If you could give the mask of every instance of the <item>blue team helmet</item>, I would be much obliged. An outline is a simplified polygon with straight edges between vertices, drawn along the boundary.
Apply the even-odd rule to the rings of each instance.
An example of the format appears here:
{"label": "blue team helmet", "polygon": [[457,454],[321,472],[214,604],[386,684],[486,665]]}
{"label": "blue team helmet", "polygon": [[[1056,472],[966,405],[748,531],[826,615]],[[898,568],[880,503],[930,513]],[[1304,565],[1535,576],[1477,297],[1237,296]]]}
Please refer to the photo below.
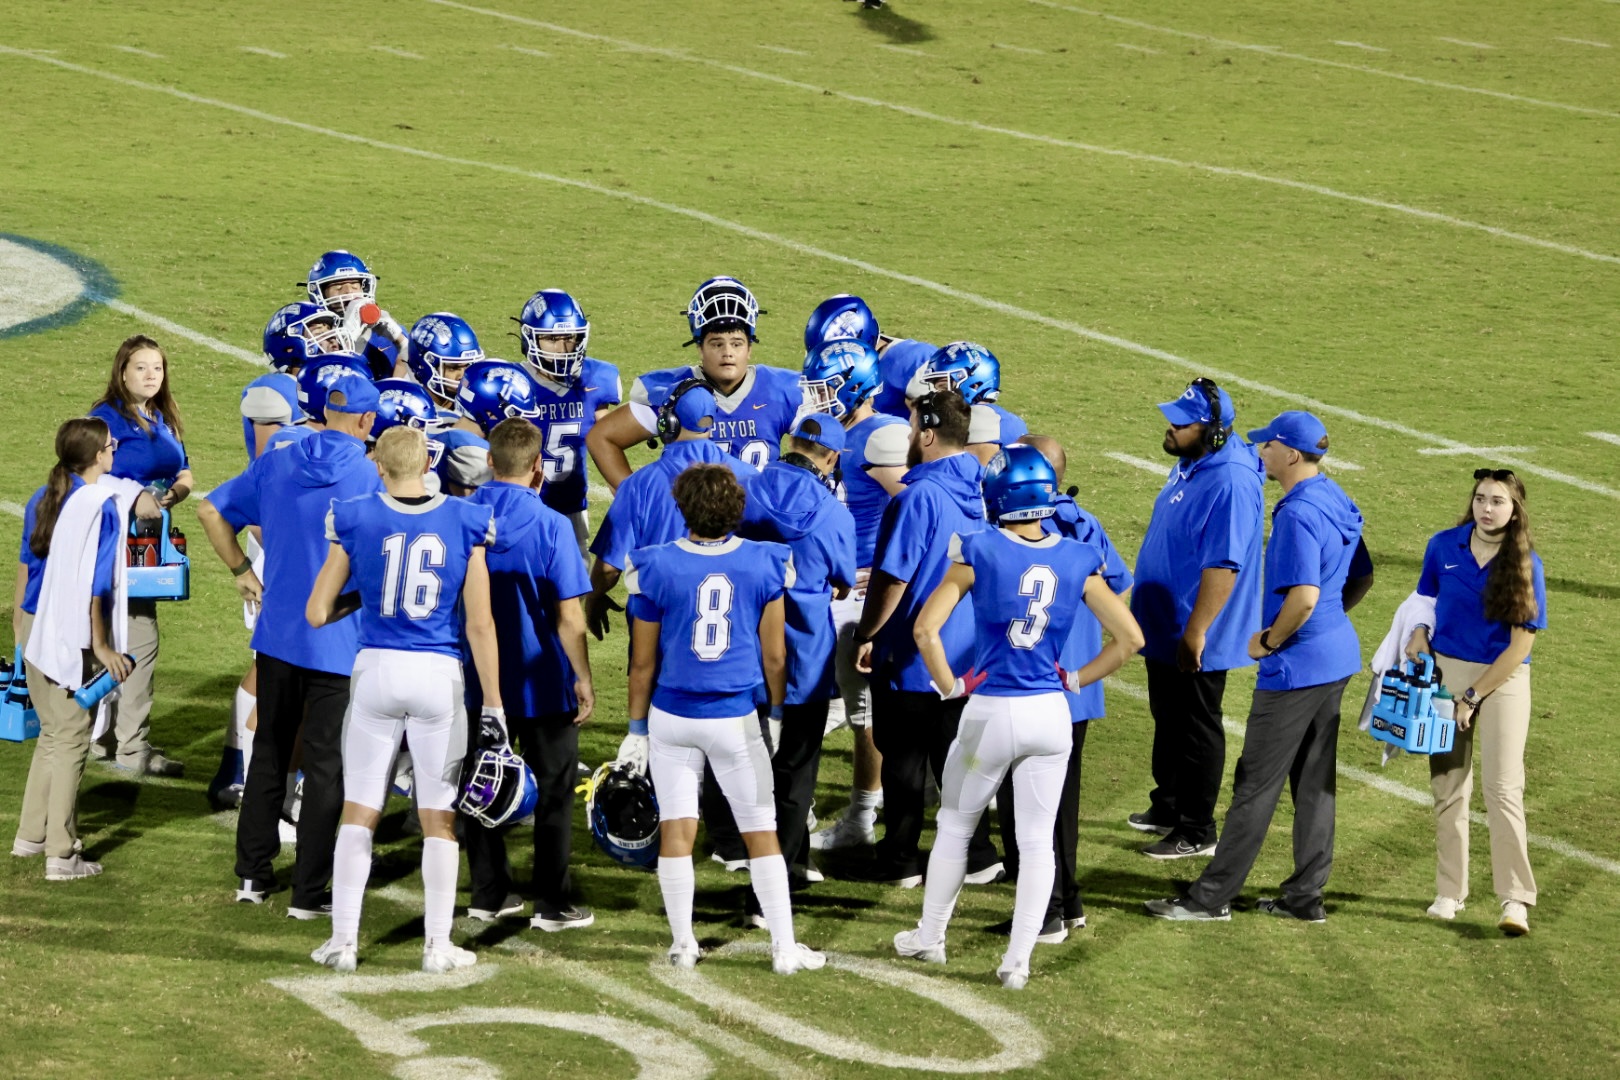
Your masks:
{"label": "blue team helmet", "polygon": [[1036,520],[1053,516],[1058,496],[1058,480],[1051,463],[1033,446],[1015,443],[1000,449],[986,467],[983,480],[984,499],[989,518],[997,523]]}
{"label": "blue team helmet", "polygon": [[[311,267],[305,284],[311,303],[325,307],[341,317],[353,303],[375,302],[377,279],[363,260],[348,251],[339,249],[323,253]],[[361,293],[327,299],[325,290],[330,285],[349,280],[361,282]]]}
{"label": "blue team helmet", "polygon": [[863,298],[850,294],[837,294],[818,304],[807,320],[804,338],[807,357],[823,344],[838,341],[858,341],[875,348],[879,335],[879,326],[876,318]]}
{"label": "blue team helmet", "polygon": [[586,784],[586,813],[592,836],[599,848],[616,861],[628,867],[650,867],[655,865],[658,857],[660,815],[655,792],[650,778],[620,762],[609,762],[599,767]]}
{"label": "blue team helmet", "polygon": [[447,403],[455,399],[461,376],[459,371],[452,377],[445,367],[460,368],[486,359],[476,335],[465,320],[449,312],[438,312],[421,317],[413,326],[408,336],[406,360],[408,369],[416,380]]}
{"label": "blue team helmet", "polygon": [[486,434],[502,421],[511,417],[536,418],[540,412],[532,377],[518,365],[503,360],[482,360],[469,366],[460,382],[454,403],[456,413],[473,421]]}
{"label": "blue team helmet", "polygon": [[944,390],[955,390],[970,405],[996,401],[999,396],[1000,365],[996,357],[985,347],[969,341],[956,341],[941,348],[918,370],[907,389],[907,397],[918,397],[923,393]]}
{"label": "blue team helmet", "polygon": [[439,413],[431,397],[424,388],[413,380],[401,378],[391,378],[376,382],[379,397],[378,414],[371,433],[373,440],[391,427],[407,426],[426,431],[438,421]]}
{"label": "blue team helmet", "polygon": [[[542,289],[534,294],[524,306],[518,320],[527,361],[538,375],[568,387],[580,377],[587,352],[590,324],[579,304],[569,293],[559,289]],[[544,338],[572,338],[572,344],[560,349],[558,343]]]}
{"label": "blue team helmet", "polygon": [[690,300],[686,312],[691,333],[690,343],[700,343],[706,333],[734,330],[744,330],[750,341],[755,341],[757,317],[763,313],[752,293],[737,279],[726,276],[710,278],[700,285]]}
{"label": "blue team helmet", "polygon": [[828,413],[843,421],[877,392],[881,385],[878,354],[871,345],[859,340],[836,340],[821,344],[812,349],[805,359],[800,382],[807,406],[811,411]]}
{"label": "blue team helmet", "polygon": [[539,792],[536,779],[530,767],[506,743],[496,747],[486,747],[476,752],[456,804],[456,809],[493,828],[517,821],[533,813],[538,802]]}
{"label": "blue team helmet", "polygon": [[354,374],[371,381],[369,364],[362,356],[348,352],[326,354],[301,370],[298,376],[298,398],[300,406],[311,419],[323,425],[326,421],[325,409],[328,388],[343,375]]}
{"label": "blue team helmet", "polygon": [[262,339],[263,352],[267,361],[278,371],[304,367],[330,353],[352,351],[352,343],[343,332],[337,317],[322,306],[296,301],[278,309],[267,322]]}

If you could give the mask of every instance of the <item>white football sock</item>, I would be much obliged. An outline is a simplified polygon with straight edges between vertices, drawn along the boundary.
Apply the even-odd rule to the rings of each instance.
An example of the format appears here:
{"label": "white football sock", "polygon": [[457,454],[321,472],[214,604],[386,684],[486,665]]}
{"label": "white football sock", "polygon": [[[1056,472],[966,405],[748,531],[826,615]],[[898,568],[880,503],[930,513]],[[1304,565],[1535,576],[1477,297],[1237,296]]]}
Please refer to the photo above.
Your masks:
{"label": "white football sock", "polygon": [[882,804],[882,788],[870,791],[856,789],[852,791],[852,800],[845,814],[854,818],[862,827],[869,828],[875,825],[877,810]]}
{"label": "white football sock", "polygon": [[373,842],[372,831],[362,826],[345,824],[339,827],[334,850],[333,881],[332,938],[340,943],[356,945],[365,888],[369,877]]}
{"label": "white football sock", "polygon": [[426,837],[423,842],[422,871],[424,890],[424,928],[427,941],[449,944],[459,866],[459,846],[455,841],[434,837]]}
{"label": "white football sock", "polygon": [[752,886],[772,939],[773,946],[780,949],[791,948],[795,942],[787,871],[784,857],[780,854],[750,859],[749,864]]}
{"label": "white football sock", "polygon": [[658,879],[672,935],[672,944],[680,945],[695,941],[692,929],[692,916],[694,900],[695,878],[692,856],[677,858],[660,856],[657,866]]}

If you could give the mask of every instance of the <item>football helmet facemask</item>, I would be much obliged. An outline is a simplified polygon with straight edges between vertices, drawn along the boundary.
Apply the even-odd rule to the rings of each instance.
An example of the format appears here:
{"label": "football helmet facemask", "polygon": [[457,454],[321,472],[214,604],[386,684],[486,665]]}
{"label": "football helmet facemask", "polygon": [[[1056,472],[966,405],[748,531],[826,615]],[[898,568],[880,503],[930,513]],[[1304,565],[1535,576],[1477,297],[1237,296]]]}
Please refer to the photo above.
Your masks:
{"label": "football helmet facemask", "polygon": [[538,801],[539,791],[533,772],[508,744],[502,743],[498,746],[481,748],[470,756],[464,768],[466,778],[455,808],[489,827],[498,827],[523,818],[533,813]]}
{"label": "football helmet facemask", "polygon": [[971,342],[957,341],[940,348],[917,372],[906,390],[908,398],[914,398],[931,391],[954,390],[970,405],[995,402],[999,396],[999,361],[987,348]]}
{"label": "football helmet facemask", "polygon": [[805,406],[808,411],[828,413],[843,421],[876,393],[881,384],[878,356],[872,346],[857,340],[840,340],[824,343],[813,348],[804,363],[800,383],[805,396]]}
{"label": "football helmet facemask", "polygon": [[[323,253],[311,267],[305,286],[311,303],[327,308],[341,318],[347,314],[351,307],[375,302],[377,279],[362,259],[345,250],[334,250]],[[345,281],[356,281],[361,285],[358,291],[327,297],[329,287]]]}
{"label": "football helmet facemask", "polygon": [[656,796],[650,779],[620,762],[609,762],[599,767],[586,783],[586,812],[593,839],[606,854],[621,864],[634,867],[651,867],[656,864],[659,845],[659,814]]}
{"label": "football helmet facemask", "polygon": [[700,344],[705,333],[733,330],[743,330],[751,341],[757,341],[756,332],[757,317],[763,313],[752,293],[739,281],[732,277],[722,276],[709,279],[700,285],[689,302],[686,313],[691,334],[689,344]]}
{"label": "football helmet facemask", "polygon": [[590,323],[576,300],[561,289],[542,289],[533,295],[525,305],[518,319],[527,362],[539,376],[568,387],[580,377],[588,345]]}

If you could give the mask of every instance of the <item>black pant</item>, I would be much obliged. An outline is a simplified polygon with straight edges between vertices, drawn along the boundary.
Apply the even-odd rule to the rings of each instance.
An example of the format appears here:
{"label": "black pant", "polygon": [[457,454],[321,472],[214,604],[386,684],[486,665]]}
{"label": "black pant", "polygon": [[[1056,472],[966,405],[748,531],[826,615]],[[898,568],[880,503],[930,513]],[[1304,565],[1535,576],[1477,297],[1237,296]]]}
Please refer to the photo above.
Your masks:
{"label": "black pant", "polygon": [[[885,834],[875,851],[880,865],[896,878],[923,872],[919,845],[925,822],[925,795],[927,771],[931,770],[937,784],[942,782],[942,769],[950,744],[955,739],[966,698],[942,702],[937,693],[898,691],[873,686],[873,736],[876,747],[883,756],[881,779],[884,796]],[[988,815],[981,815],[968,849],[968,873],[978,872],[1000,861],[990,840]]]}
{"label": "black pant", "polygon": [[[508,730],[515,747],[535,775],[540,794],[534,813],[532,887],[537,913],[556,914],[573,905],[573,888],[570,870],[574,791],[577,780],[579,728],[573,723],[575,711],[535,717],[507,717]],[[513,889],[505,835],[509,827],[491,828],[462,814],[463,845],[467,855],[471,880],[470,907],[497,911]],[[469,753],[477,746],[477,725],[469,724]]]}
{"label": "black pant", "polygon": [[1149,708],[1155,721],[1151,765],[1156,786],[1150,795],[1150,815],[1156,823],[1171,827],[1173,835],[1201,845],[1217,839],[1213,812],[1220,789],[1225,759],[1225,735],[1222,723],[1222,705],[1227,671],[1181,672],[1175,665],[1147,660]]}
{"label": "black pant", "polygon": [[[1078,816],[1083,750],[1090,722],[1072,723],[1072,747],[1054,826],[1054,844],[1056,873],[1046,917],[1047,921],[1058,918],[1073,919],[1085,915],[1079,890],[1077,856],[1079,834]],[[1018,851],[1016,843],[1016,813],[1012,779],[1010,770],[998,793],[997,800],[999,825],[1008,876],[1015,877],[1018,871]]]}
{"label": "black pant", "polygon": [[[782,730],[771,761],[777,836],[788,867],[807,867],[809,855],[807,817],[815,786],[830,699],[784,706]],[[728,860],[744,859],[748,856],[729,806],[710,768],[706,766],[702,794],[702,810],[710,843],[716,853]]]}
{"label": "black pant", "polygon": [[1216,854],[1187,894],[1196,903],[1210,909],[1230,902],[1238,896],[1263,844],[1286,780],[1296,809],[1293,824],[1294,873],[1281,884],[1281,893],[1288,906],[1298,911],[1320,900],[1332,867],[1336,796],[1336,749],[1342,699],[1348,679],[1329,684],[1286,691],[1256,691],[1236,772],[1232,805],[1227,814]]}
{"label": "black pant", "polygon": [[335,840],[343,803],[341,746],[343,722],[349,701],[351,677],[300,667],[261,653],[258,657],[258,720],[251,763],[247,774],[238,822],[236,876],[268,887],[276,882],[272,862],[280,851],[279,820],[286,792],[286,778],[302,728],[303,799],[298,824],[291,905],[312,908],[324,903],[331,877]]}

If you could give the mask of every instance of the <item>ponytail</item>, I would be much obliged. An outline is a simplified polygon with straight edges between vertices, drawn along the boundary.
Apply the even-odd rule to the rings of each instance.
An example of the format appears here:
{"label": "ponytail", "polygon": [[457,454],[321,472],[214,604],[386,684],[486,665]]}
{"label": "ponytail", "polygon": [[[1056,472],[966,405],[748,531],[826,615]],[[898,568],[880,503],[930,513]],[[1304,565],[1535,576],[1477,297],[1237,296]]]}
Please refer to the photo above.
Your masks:
{"label": "ponytail", "polygon": [[48,555],[54,530],[62,506],[72,487],[72,476],[82,473],[94,464],[109,438],[109,429],[105,422],[97,418],[85,417],[68,420],[59,428],[55,438],[55,449],[58,459],[49,474],[43,495],[37,505],[34,527],[29,539],[29,548],[36,557],[43,559]]}

